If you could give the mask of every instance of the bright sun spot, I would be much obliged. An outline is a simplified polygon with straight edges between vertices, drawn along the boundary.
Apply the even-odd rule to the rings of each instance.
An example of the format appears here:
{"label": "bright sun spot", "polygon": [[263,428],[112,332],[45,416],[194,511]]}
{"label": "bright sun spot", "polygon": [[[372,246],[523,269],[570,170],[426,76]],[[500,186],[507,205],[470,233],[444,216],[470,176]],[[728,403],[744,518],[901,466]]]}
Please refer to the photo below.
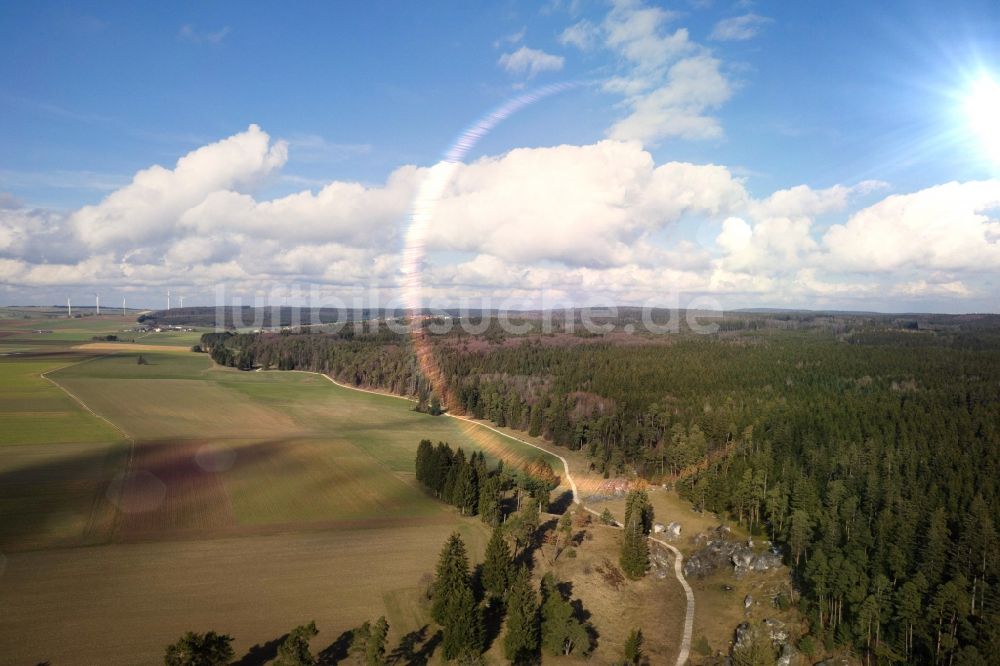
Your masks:
{"label": "bright sun spot", "polygon": [[990,77],[984,75],[973,84],[966,99],[965,108],[970,126],[975,133],[978,139],[982,141],[989,157],[996,162],[1000,163],[1000,85]]}

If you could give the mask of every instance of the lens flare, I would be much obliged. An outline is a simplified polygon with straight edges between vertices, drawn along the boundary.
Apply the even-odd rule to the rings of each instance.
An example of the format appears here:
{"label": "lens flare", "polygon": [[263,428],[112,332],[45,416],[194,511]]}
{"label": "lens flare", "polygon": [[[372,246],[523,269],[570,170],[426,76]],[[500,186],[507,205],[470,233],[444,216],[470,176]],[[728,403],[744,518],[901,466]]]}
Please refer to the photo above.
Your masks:
{"label": "lens flare", "polygon": [[[423,289],[423,271],[426,249],[426,238],[432,224],[436,207],[462,162],[472,148],[497,125],[517,112],[549,96],[575,88],[582,83],[560,83],[537,89],[511,99],[466,129],[448,149],[441,160],[433,166],[419,188],[411,210],[402,261],[402,303],[414,314],[424,308]],[[420,371],[430,384],[431,390],[439,396],[443,405],[452,410],[457,406],[453,400],[446,382],[434,358],[431,344],[420,317],[414,316],[410,322],[409,333]],[[464,419],[458,421],[460,429],[482,449],[495,457],[515,463],[527,463],[526,459],[512,455],[488,430]],[[570,488],[566,479],[561,478],[561,485],[576,498],[576,488]],[[562,477],[561,470],[555,472]]]}
{"label": "lens flare", "polygon": [[[411,212],[402,261],[403,282],[402,299],[403,305],[413,313],[423,309],[423,268],[425,257],[425,240],[433,219],[437,204],[449,185],[462,161],[473,147],[497,125],[517,112],[547,97],[577,87],[580,83],[560,83],[539,88],[509,100],[462,132],[437,164],[433,166],[419,188]],[[433,358],[430,344],[420,318],[415,316],[410,323],[409,331],[420,369],[445,406],[453,406],[447,387]]]}
{"label": "lens flare", "polygon": [[969,125],[976,136],[983,144],[983,148],[991,160],[1000,164],[1000,84],[990,77],[984,75],[973,83],[965,102],[965,109]]}

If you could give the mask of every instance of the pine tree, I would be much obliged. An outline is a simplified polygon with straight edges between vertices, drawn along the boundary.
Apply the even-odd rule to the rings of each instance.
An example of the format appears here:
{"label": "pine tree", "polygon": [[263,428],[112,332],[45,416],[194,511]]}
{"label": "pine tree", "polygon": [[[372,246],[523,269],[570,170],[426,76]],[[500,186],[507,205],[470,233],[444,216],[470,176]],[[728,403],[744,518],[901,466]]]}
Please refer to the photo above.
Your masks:
{"label": "pine tree", "polygon": [[532,407],[531,412],[531,416],[529,420],[529,427],[528,434],[533,437],[537,437],[541,434],[544,422],[543,413],[543,406],[539,404]]}
{"label": "pine tree", "polygon": [[553,655],[567,655],[576,650],[580,653],[587,653],[590,648],[590,635],[585,626],[574,616],[573,607],[562,595],[552,574],[548,572],[542,580],[543,596],[541,631],[543,647]]}
{"label": "pine tree", "polygon": [[442,637],[442,648],[445,659],[469,659],[482,654],[483,644],[483,626],[482,613],[476,602],[470,586],[466,585],[450,597],[445,607]]}
{"label": "pine tree", "polygon": [[654,519],[653,509],[647,494],[644,490],[634,490],[629,492],[626,501],[626,506],[624,524],[628,525],[633,515],[638,516],[641,524],[642,534],[647,535],[651,532]]}
{"label": "pine tree", "polygon": [[192,632],[187,632],[175,643],[167,647],[164,659],[166,666],[222,666],[231,662],[234,656],[234,652],[231,646],[233,640],[231,636],[210,631],[203,634]]}
{"label": "pine tree", "polygon": [[389,625],[385,617],[381,616],[371,627],[366,648],[366,666],[381,666],[385,663],[386,643],[389,629]]}
{"label": "pine tree", "polygon": [[626,575],[633,579],[638,579],[644,577],[649,565],[649,553],[647,540],[642,531],[641,513],[633,510],[629,522],[625,524],[621,551],[620,562],[622,569]]}
{"label": "pine tree", "polygon": [[449,446],[443,442],[439,442],[435,448],[433,453],[428,462],[426,486],[435,492],[436,496],[446,501],[449,501],[445,495],[445,486],[452,466],[454,454]]}
{"label": "pine tree", "polygon": [[530,663],[537,652],[539,641],[538,606],[536,593],[531,585],[530,574],[527,568],[523,566],[514,574],[509,593],[507,605],[506,631],[503,641],[504,656],[513,664]]}
{"label": "pine tree", "polygon": [[627,637],[624,647],[624,656],[626,665],[636,665],[640,664],[643,656],[642,650],[643,636],[641,629],[633,629]]}
{"label": "pine tree", "polygon": [[446,608],[448,601],[452,598],[461,590],[469,587],[469,566],[466,548],[458,532],[454,532],[449,538],[441,552],[437,566],[432,606],[432,617],[438,623],[444,626],[446,619]]}
{"label": "pine tree", "polygon": [[319,633],[314,622],[308,624],[295,627],[289,634],[279,647],[277,658],[274,662],[275,666],[314,666],[317,662],[310,650],[310,640]]}
{"label": "pine tree", "polygon": [[467,658],[481,654],[483,643],[483,630],[482,615],[472,591],[466,547],[459,534],[455,532],[449,538],[442,550],[437,568],[432,605],[432,618],[443,627],[442,646],[446,659]]}
{"label": "pine tree", "polygon": [[951,545],[948,532],[947,518],[944,507],[938,507],[931,515],[921,554],[921,571],[926,578],[931,588],[935,588],[942,580]]}
{"label": "pine tree", "polygon": [[498,475],[490,475],[481,483],[480,488],[478,506],[478,512],[482,520],[492,527],[496,527],[500,524],[502,519],[500,502],[502,481]]}
{"label": "pine tree", "polygon": [[456,500],[460,473],[467,464],[464,452],[460,447],[450,461],[450,465],[446,473],[444,485],[442,491],[441,497],[444,501],[456,506],[459,504]]}
{"label": "pine tree", "polygon": [[987,584],[984,582],[996,565],[997,535],[990,511],[982,495],[978,494],[973,498],[963,525],[962,534],[957,548],[958,554],[954,559],[958,572],[971,581],[971,615],[982,614],[986,599]]}
{"label": "pine tree", "polygon": [[423,439],[419,444],[416,455],[415,470],[417,481],[425,485],[429,485],[429,473],[430,467],[433,463],[434,448],[432,442],[427,439]]}
{"label": "pine tree", "polygon": [[560,518],[557,527],[559,545],[559,549],[557,555],[567,548],[572,541],[573,533],[573,518],[570,510],[567,510]]}
{"label": "pine tree", "polygon": [[896,613],[895,618],[903,632],[903,645],[904,655],[908,661],[913,650],[914,640],[914,631],[915,627],[922,617],[923,613],[921,594],[915,582],[907,581],[896,591]]}
{"label": "pine tree", "polygon": [[487,595],[500,600],[505,597],[512,581],[513,563],[510,550],[501,528],[497,527],[493,529],[492,535],[486,549],[481,578],[483,587]]}
{"label": "pine tree", "polygon": [[470,464],[473,468],[477,479],[481,482],[488,476],[487,465],[486,466],[485,454],[481,451],[479,451],[474,453],[470,460]]}
{"label": "pine tree", "polygon": [[463,515],[475,515],[478,508],[478,483],[476,477],[475,469],[472,462],[466,463],[462,458],[459,468],[454,491],[453,502],[461,511]]}
{"label": "pine tree", "polygon": [[799,564],[801,556],[810,545],[813,531],[812,520],[810,516],[805,510],[797,509],[792,514],[789,530],[789,542],[795,557],[795,565]]}
{"label": "pine tree", "polygon": [[507,528],[514,540],[518,551],[531,544],[537,531],[540,514],[536,500],[530,498],[523,502],[520,510],[515,513],[512,519],[508,521]]}
{"label": "pine tree", "polygon": [[349,654],[357,660],[363,660],[367,657],[368,644],[371,638],[372,627],[370,621],[365,621],[360,627],[356,628],[351,632],[351,636],[349,650]]}

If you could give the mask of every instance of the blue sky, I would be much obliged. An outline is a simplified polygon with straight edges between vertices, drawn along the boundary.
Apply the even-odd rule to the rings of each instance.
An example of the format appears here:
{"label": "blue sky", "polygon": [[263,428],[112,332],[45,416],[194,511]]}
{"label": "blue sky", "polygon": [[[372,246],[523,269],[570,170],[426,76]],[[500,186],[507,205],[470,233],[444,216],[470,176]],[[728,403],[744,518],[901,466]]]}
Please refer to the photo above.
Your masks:
{"label": "blue sky", "polygon": [[[900,309],[997,309],[992,287],[996,248],[993,192],[953,191],[974,219],[959,220],[983,245],[960,249],[974,266],[943,256],[868,257],[877,270],[829,256],[851,254],[825,245],[827,230],[891,195],[914,195],[946,183],[996,182],[997,160],[968,129],[962,102],[971,83],[985,73],[1000,77],[1000,8],[995,2],[757,3],[716,1],[668,3],[319,3],[294,7],[261,3],[5,3],[0,10],[0,188],[10,202],[6,247],[0,232],[0,258],[9,262],[0,299],[10,302],[52,297],[81,280],[147,295],[181,271],[201,275],[180,286],[207,300],[208,286],[224,280],[243,293],[267,293],[278,282],[314,283],[347,289],[347,281],[296,262],[257,273],[237,250],[254,233],[214,220],[198,222],[226,252],[203,250],[198,270],[145,258],[144,268],[116,276],[112,267],[133,256],[163,257],[186,242],[184,216],[185,207],[156,212],[157,233],[127,237],[128,246],[86,238],[85,226],[127,224],[130,209],[84,223],[76,212],[129,185],[136,173],[157,163],[169,170],[187,153],[259,126],[271,143],[287,142],[287,157],[265,172],[236,169],[220,189],[250,196],[259,204],[307,190],[316,195],[332,182],[359,182],[375,197],[401,167],[432,167],[462,130],[510,97],[552,82],[581,82],[576,88],[545,99],[504,122],[466,157],[500,160],[511,150],[594,146],[603,140],[627,141],[656,165],[722,165],[743,190],[677,213],[667,201],[599,227],[598,238],[623,247],[611,257],[575,245],[520,261],[515,253],[469,242],[429,242],[432,273],[443,291],[510,293],[532,300],[532,284],[551,283],[549,270],[569,275],[559,298],[645,300],[666,287],[637,276],[665,262],[702,277],[664,278],[685,292],[716,295],[724,305],[848,306]],[[407,213],[405,205],[380,234],[309,234],[290,242],[270,237],[279,253],[309,242],[327,248],[331,262],[349,262],[353,287],[369,273],[388,290],[394,281],[387,250],[400,251]],[[775,193],[802,186],[838,200],[778,211],[764,203]],[[42,255],[30,248],[63,228],[89,250]],[[525,280],[519,285],[491,280],[484,268],[497,257]],[[737,235],[748,253],[745,228],[751,231],[757,255],[723,265]],[[775,215],[798,227],[798,247],[781,249]],[[667,72],[683,61],[706,69],[676,83]],[[655,99],[661,90],[673,101],[638,120],[637,108]],[[557,229],[589,234],[590,210]],[[585,286],[608,278],[617,288],[599,294]],[[479,216],[471,201],[454,201],[464,216]],[[378,227],[362,215],[334,224]],[[803,270],[824,286],[802,291]],[[702,266],[682,266],[696,251],[705,253]],[[497,184],[476,180],[481,199]],[[208,190],[184,205],[194,208],[213,193]],[[421,179],[416,174],[406,191],[411,199]],[[903,284],[894,301],[884,293]]]}

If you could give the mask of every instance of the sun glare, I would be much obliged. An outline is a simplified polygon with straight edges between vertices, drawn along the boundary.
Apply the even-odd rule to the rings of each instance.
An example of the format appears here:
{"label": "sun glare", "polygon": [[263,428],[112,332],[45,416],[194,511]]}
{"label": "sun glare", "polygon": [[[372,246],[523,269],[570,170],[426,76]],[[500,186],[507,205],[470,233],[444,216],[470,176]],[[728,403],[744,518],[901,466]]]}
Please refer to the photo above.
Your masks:
{"label": "sun glare", "polygon": [[970,127],[978,139],[983,142],[983,147],[992,161],[1000,163],[1000,85],[991,77],[984,75],[972,84],[965,103],[965,109]]}

